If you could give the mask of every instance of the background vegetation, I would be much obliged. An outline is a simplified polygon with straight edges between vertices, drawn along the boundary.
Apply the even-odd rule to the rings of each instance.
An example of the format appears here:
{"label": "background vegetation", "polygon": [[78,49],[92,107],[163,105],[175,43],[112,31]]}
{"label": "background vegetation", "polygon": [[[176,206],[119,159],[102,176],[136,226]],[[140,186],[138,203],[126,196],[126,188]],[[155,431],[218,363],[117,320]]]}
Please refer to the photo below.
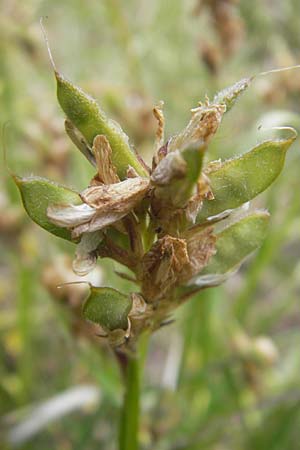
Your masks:
{"label": "background vegetation", "polygon": [[[64,134],[63,117],[55,99],[55,84],[39,26],[39,17],[48,15],[46,24],[57,65],[62,72],[97,98],[110,115],[120,122],[140,152],[147,156],[153,142],[156,126],[150,110],[159,99],[164,100],[169,135],[182,127],[189,117],[189,109],[208,96],[243,77],[273,68],[296,64],[300,62],[300,4],[298,0],[231,0],[139,0],[92,0],[82,1],[2,0],[0,22],[0,123],[9,122],[5,135],[9,168],[20,175],[35,173],[82,189],[91,175],[90,167]],[[289,153],[284,173],[256,203],[271,210],[272,218],[269,235],[260,251],[224,286],[203,292],[179,310],[174,324],[158,332],[153,338],[145,370],[142,400],[141,448],[163,450],[266,450],[297,450],[300,442],[300,312],[299,308],[300,264],[299,139]],[[114,449],[122,388],[118,369],[109,351],[91,329],[75,317],[85,293],[78,285],[57,291],[56,284],[77,279],[70,270],[74,247],[41,230],[25,216],[17,192],[4,165],[1,170],[0,217],[0,398],[1,431],[0,448],[81,450]],[[224,121],[211,147],[210,159],[229,157],[243,152],[275,132],[270,127],[278,125],[300,126],[300,71],[290,71],[258,78]],[[74,387],[78,388],[83,400],[58,420],[50,421],[49,402],[38,416],[46,419],[40,431],[30,433],[19,426],[42,404]],[[113,272],[118,269],[105,259],[92,275],[94,284],[103,283],[125,290],[130,287]],[[63,412],[56,403],[55,415]]]}

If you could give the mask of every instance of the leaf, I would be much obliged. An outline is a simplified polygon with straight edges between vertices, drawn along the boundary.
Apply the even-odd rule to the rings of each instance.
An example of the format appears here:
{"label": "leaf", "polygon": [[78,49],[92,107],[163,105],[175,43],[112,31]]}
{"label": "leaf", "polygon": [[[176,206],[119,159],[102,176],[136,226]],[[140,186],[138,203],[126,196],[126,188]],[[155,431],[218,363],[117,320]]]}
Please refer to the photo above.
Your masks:
{"label": "leaf", "polygon": [[[116,168],[121,179],[125,179],[128,166],[131,165],[141,177],[148,177],[148,173],[141,163],[129,144],[128,137],[117,123],[107,117],[105,113],[100,108],[95,100],[63,77],[62,75],[55,71],[57,83],[57,96],[59,103],[72,125],[83,135],[91,148],[95,137],[102,134],[106,136],[112,149],[112,161]],[[74,141],[78,140],[71,129],[71,139]],[[83,147],[81,149],[88,158],[88,154]]]}
{"label": "leaf", "polygon": [[200,280],[203,275],[214,274],[225,274],[236,269],[236,267],[242,263],[244,259],[254,251],[261,246],[266,236],[270,216],[267,212],[259,210],[249,214],[236,222],[228,226],[220,232],[216,234],[217,238],[216,245],[216,253],[210,260],[207,266],[201,271]]}
{"label": "leaf", "polygon": [[208,217],[215,216],[223,211],[236,208],[255,197],[269,187],[279,175],[283,167],[287,150],[293,142],[295,138],[294,135],[291,139],[269,140],[258,145],[248,152],[237,158],[229,160],[219,164],[212,163],[210,168],[206,172],[210,181],[211,190],[214,196],[214,200],[205,200],[197,218],[198,223],[205,220]]}
{"label": "leaf", "polygon": [[254,78],[252,77],[248,78],[244,78],[240,80],[231,86],[224,89],[215,95],[213,102],[215,104],[225,104],[226,108],[226,112],[227,112],[232,108],[236,101],[240,96],[248,87]]}
{"label": "leaf", "polygon": [[118,329],[127,329],[128,325],[128,315],[132,307],[132,299],[116,290],[108,287],[98,287],[90,286],[90,294],[83,306],[83,315],[86,319],[98,324],[105,329],[112,331]]}
{"label": "leaf", "polygon": [[47,179],[35,176],[25,177],[13,176],[15,182],[21,194],[24,207],[30,218],[41,227],[53,234],[67,240],[72,241],[71,234],[69,230],[61,228],[53,224],[47,217],[47,210],[50,205],[59,203],[60,204],[80,204],[81,200],[79,194],[72,190],[64,186],[55,183]]}

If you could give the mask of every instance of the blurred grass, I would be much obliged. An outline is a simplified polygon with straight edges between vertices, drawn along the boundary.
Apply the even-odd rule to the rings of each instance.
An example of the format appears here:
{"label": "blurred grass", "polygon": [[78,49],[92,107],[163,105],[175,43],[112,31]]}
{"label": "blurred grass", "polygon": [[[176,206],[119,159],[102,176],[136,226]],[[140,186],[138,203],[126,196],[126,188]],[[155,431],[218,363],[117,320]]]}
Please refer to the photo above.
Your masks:
{"label": "blurred grass", "polygon": [[[61,71],[100,100],[104,108],[120,122],[138,148],[147,158],[154,138],[155,124],[151,114],[152,107],[159,99],[164,99],[168,134],[178,130],[189,118],[189,109],[209,95],[245,76],[276,67],[300,63],[300,4],[297,0],[243,1],[230,6],[233,27],[238,17],[244,29],[235,50],[228,54],[224,52],[219,28],[207,1],[198,16],[192,14],[197,0],[139,1],[96,1],[2,0],[0,22],[0,123],[11,122],[6,131],[7,156],[10,168],[18,174],[36,173],[82,189],[92,172],[81,155],[74,150],[63,131],[63,116],[56,103],[54,82],[39,26],[39,16],[49,16],[45,21],[56,62]],[[272,221],[268,238],[263,246],[225,286],[202,292],[178,311],[176,323],[153,337],[145,375],[141,437],[142,448],[162,450],[234,449],[277,450],[298,450],[300,440],[300,356],[299,352],[300,324],[299,296],[300,286],[299,139],[291,150],[283,173],[274,186],[256,200],[257,206],[270,208]],[[65,304],[71,302],[75,312],[85,294],[72,292],[57,294],[53,277],[49,282],[49,266],[54,270],[63,254],[71,258],[74,250],[71,245],[48,235],[29,221],[23,212],[18,195],[4,166],[1,170],[0,268],[0,414],[14,413],[20,408],[48,398],[71,386],[87,382],[100,386],[103,398],[96,409],[73,413],[45,429],[21,447],[32,450],[53,448],[68,449],[114,449],[121,394],[121,382],[118,371],[109,351],[98,338],[91,337]],[[277,111],[284,121],[283,110],[299,114],[300,72],[294,71],[257,79],[226,119],[211,146],[209,158],[230,157],[246,150],[267,136],[256,129],[268,111]],[[245,352],[245,342],[252,346],[259,335],[268,336],[278,350],[279,357],[271,360],[267,351],[258,357]],[[113,264],[103,260],[100,282],[128,290],[129,284],[112,274]],[[203,58],[203,45],[211,42],[221,61],[215,71]],[[176,388],[163,382],[163,372],[175,370]],[[172,338],[180,361],[178,368],[172,359]],[[67,262],[59,275],[71,276]]]}

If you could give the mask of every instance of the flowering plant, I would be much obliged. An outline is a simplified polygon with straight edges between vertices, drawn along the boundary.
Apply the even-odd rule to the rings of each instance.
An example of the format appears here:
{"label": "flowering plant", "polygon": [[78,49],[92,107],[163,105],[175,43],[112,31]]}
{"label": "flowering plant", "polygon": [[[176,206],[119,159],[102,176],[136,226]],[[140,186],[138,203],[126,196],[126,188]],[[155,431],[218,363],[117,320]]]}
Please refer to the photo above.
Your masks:
{"label": "flowering plant", "polygon": [[128,296],[110,287],[97,287],[90,285],[90,291],[82,310],[83,316],[100,327],[99,333],[107,339],[122,363],[127,387],[120,437],[120,448],[134,450],[137,445],[136,437],[138,410],[138,357],[137,346],[140,336],[148,334],[169,322],[173,311],[195,293],[223,282],[237,269],[244,259],[261,245],[267,232],[269,214],[263,210],[252,210],[247,203],[266,189],[282,171],[286,152],[295,139],[295,132],[287,138],[266,140],[241,156],[229,160],[208,162],[209,146],[221,123],[223,117],[232,107],[237,99],[250,85],[252,78],[246,78],[217,94],[212,101],[206,100],[193,109],[190,121],[182,131],[166,139],[164,135],[164,117],[161,103],[152,110],[158,123],[151,167],[133,149],[127,136],[118,124],[107,117],[96,101],[63,77],[53,64],[57,85],[57,98],[66,116],[65,129],[74,144],[95,168],[95,174],[82,193],[37,176],[23,177],[14,175],[14,179],[20,191],[25,209],[32,220],[50,233],[74,243],[76,247],[73,269],[76,274],[85,275],[95,267],[98,258],[108,257],[127,267],[133,275],[119,274],[135,282],[137,289]]}

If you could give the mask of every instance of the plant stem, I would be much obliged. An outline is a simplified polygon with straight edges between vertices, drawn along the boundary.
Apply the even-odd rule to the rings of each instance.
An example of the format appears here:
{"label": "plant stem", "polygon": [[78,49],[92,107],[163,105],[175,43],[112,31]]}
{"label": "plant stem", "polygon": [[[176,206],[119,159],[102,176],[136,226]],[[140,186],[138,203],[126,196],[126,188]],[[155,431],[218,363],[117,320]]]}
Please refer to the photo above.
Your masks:
{"label": "plant stem", "polygon": [[124,401],[121,414],[119,440],[119,450],[137,450],[138,448],[139,407],[140,382],[139,361],[138,355],[132,357],[128,357],[124,375],[125,387]]}
{"label": "plant stem", "polygon": [[142,379],[143,369],[147,354],[149,337],[149,332],[144,332],[139,338],[136,353],[132,356],[128,356],[124,354],[116,352],[115,354],[119,363],[124,379],[125,390],[124,395],[123,405],[120,418],[119,441],[119,450],[138,450],[138,436],[139,426],[140,404],[140,380]]}

